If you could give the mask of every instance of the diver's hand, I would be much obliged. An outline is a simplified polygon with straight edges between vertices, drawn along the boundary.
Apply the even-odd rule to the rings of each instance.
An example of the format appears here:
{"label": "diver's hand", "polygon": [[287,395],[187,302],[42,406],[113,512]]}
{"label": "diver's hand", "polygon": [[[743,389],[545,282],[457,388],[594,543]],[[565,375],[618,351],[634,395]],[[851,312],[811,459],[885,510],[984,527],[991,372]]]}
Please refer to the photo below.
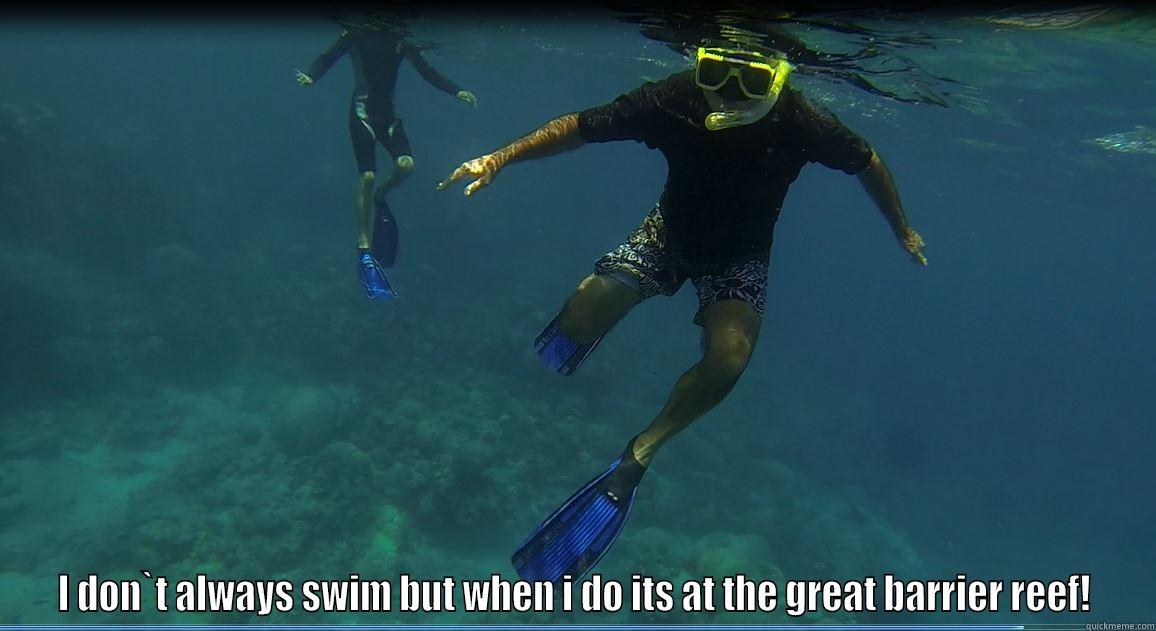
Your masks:
{"label": "diver's hand", "polygon": [[470,91],[462,90],[457,93],[456,97],[462,101],[470,104],[476,108],[477,106],[477,99]]}
{"label": "diver's hand", "polygon": [[295,69],[296,77],[299,84],[303,86],[307,86],[314,83],[314,79],[308,75],[298,69]]}
{"label": "diver's hand", "polygon": [[904,249],[911,255],[913,260],[922,265],[926,266],[928,262],[926,257],[923,252],[925,244],[921,236],[913,229],[908,226],[901,238],[901,242]]}
{"label": "diver's hand", "polygon": [[453,183],[464,178],[474,178],[474,181],[465,187],[464,194],[468,196],[472,195],[476,190],[489,184],[501,169],[502,165],[499,159],[492,154],[488,154],[463,163],[447,178],[436,186],[438,191],[443,190]]}

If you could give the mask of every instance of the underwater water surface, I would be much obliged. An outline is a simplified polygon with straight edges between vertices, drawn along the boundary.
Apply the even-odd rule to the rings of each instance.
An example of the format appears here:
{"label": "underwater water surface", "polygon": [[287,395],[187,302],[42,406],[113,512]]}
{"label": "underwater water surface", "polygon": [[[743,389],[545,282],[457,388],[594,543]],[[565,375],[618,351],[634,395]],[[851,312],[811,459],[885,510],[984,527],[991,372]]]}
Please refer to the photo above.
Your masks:
{"label": "underwater water surface", "polygon": [[[653,206],[667,174],[661,154],[635,142],[604,143],[508,168],[471,198],[433,186],[464,161],[491,151],[557,115],[597,105],[692,63],[615,13],[460,15],[409,15],[414,35],[434,44],[425,59],[478,97],[476,109],[440,92],[403,65],[394,102],[414,149],[415,171],[390,197],[401,233],[393,301],[369,301],[358,283],[353,249],[355,168],[347,126],[352,67],[344,58],[318,83],[303,89],[293,76],[334,40],[341,27],[322,14],[265,21],[198,16],[61,22],[13,16],[1,19],[0,92],[0,623],[231,622],[674,623],[1027,623],[1153,621],[1156,505],[1152,383],[1156,382],[1156,138],[1153,15],[1098,15],[1079,23],[938,16],[896,19],[894,31],[921,35],[870,60],[880,73],[901,57],[915,69],[876,77],[886,88],[931,96],[924,102],[886,97],[817,72],[798,72],[793,84],[865,138],[888,161],[912,224],[927,241],[928,266],[913,265],[856,179],[814,164],[794,183],[776,228],[765,319],[752,361],[730,397],[666,446],[640,486],[628,526],[597,571],[624,581],[634,572],[675,582],[738,573],[770,579],[954,578],[1066,580],[1073,573],[1091,574],[1091,612],[817,613],[798,618],[772,613],[307,613],[59,613],[57,574],[135,580],[142,569],[177,580],[198,574],[237,579],[515,577],[509,554],[577,486],[604,468],[659,410],[676,378],[699,358],[694,290],[645,301],[610,333],[578,373],[564,378],[542,367],[531,343],[599,256],[617,246]],[[841,49],[836,31],[788,23],[792,34],[827,51]]]}

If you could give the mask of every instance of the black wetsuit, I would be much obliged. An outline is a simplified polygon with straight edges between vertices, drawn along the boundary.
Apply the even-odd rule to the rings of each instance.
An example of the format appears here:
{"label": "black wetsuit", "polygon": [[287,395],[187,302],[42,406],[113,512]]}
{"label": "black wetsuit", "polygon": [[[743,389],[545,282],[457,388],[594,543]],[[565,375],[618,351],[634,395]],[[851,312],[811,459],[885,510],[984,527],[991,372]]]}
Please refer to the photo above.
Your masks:
{"label": "black wetsuit", "polygon": [[376,171],[374,141],[380,142],[394,158],[412,153],[400,121],[394,113],[393,94],[402,59],[408,60],[423,78],[440,90],[455,96],[462,90],[455,83],[434,69],[422,56],[420,49],[387,31],[377,30],[344,31],[333,44],[313,61],[305,73],[315,81],[325,74],[345,53],[349,53],[353,64],[355,81],[350,107],[349,122],[352,142],[359,172]]}
{"label": "black wetsuit", "polygon": [[[401,121],[394,112],[393,95],[402,60],[408,60],[423,78],[440,90],[455,96],[462,90],[455,83],[437,71],[422,57],[421,50],[385,30],[360,30],[344,31],[333,44],[313,61],[305,73],[316,82],[345,54],[349,52],[353,65],[355,82],[349,110],[349,128],[358,173],[377,172],[375,142],[379,142],[395,159],[403,155],[412,156],[412,151]],[[373,254],[384,267],[391,267],[395,262],[399,237],[397,223],[384,197],[382,188],[375,197],[375,211],[372,248]]]}
{"label": "black wetsuit", "polygon": [[670,171],[658,206],[666,229],[666,245],[677,250],[682,259],[709,267],[757,259],[767,261],[773,237],[773,229],[789,187],[807,162],[818,162],[854,175],[868,166],[872,152],[868,143],[838,121],[834,115],[814,106],[793,90],[785,86],[771,112],[756,123],[718,131],[706,130],[704,120],[712,110],[701,90],[694,84],[693,71],[685,71],[656,82],[649,82],[609,103],[579,113],[579,131],[586,141],[636,140],[663,152]]}

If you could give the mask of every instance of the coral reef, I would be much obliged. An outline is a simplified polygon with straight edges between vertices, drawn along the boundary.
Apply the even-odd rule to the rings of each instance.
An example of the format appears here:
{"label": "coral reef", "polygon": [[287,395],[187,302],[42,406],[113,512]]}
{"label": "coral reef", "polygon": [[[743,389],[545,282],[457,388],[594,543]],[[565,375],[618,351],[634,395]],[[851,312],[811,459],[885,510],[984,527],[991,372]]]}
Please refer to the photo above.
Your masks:
{"label": "coral reef", "polygon": [[[0,283],[6,327],[0,334],[0,374],[9,386],[1,397],[0,506],[10,527],[0,532],[0,554],[30,603],[49,597],[30,586],[61,571],[131,576],[142,568],[177,579],[204,572],[219,578],[340,578],[354,572],[387,579],[405,572],[422,578],[512,576],[507,555],[545,514],[608,461],[660,405],[670,375],[656,373],[640,385],[622,383],[620,366],[682,364],[684,349],[644,349],[628,325],[592,361],[583,381],[565,381],[541,369],[528,341],[554,310],[536,292],[515,291],[502,300],[467,300],[471,280],[454,281],[442,262],[413,265],[404,271],[407,284],[443,290],[380,308],[359,295],[350,262],[320,242],[252,243],[229,249],[189,237],[167,199],[123,173],[114,178],[97,161],[49,185],[42,159],[69,153],[52,138],[53,119],[38,108],[0,107],[0,159],[29,165],[25,174],[0,169],[0,202],[22,217],[0,240]],[[839,574],[873,571],[899,555],[915,564],[915,555],[883,519],[769,458],[733,458],[726,438],[687,439],[648,476],[631,525],[605,563],[605,575],[628,579],[633,571],[673,581],[731,572],[776,579],[793,572]],[[540,622],[585,620],[581,614],[434,616],[429,621]],[[0,609],[4,623],[76,619],[27,605]],[[704,616],[622,614],[589,617],[641,622],[703,622]],[[402,615],[328,615],[326,622],[413,621]],[[198,615],[197,622],[246,622],[249,615]],[[791,622],[775,614],[724,617],[728,620]],[[266,620],[317,622],[299,611]],[[85,623],[130,620],[113,614],[84,618]],[[189,622],[189,617],[156,615],[158,620]],[[311,262],[286,271],[286,260]]]}

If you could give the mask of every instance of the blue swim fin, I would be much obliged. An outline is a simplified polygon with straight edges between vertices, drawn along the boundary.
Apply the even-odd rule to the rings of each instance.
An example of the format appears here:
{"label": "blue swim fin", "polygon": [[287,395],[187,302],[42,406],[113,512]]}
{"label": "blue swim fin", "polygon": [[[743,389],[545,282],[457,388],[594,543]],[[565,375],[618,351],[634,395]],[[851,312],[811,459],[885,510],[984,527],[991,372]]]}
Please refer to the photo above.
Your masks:
{"label": "blue swim fin", "polygon": [[397,296],[388,280],[382,267],[369,251],[360,253],[359,260],[359,275],[363,286],[369,298],[392,298]]}
{"label": "blue swim fin", "polygon": [[541,333],[536,338],[534,344],[540,358],[553,370],[563,375],[569,375],[573,374],[605,336],[605,333],[591,343],[581,344],[572,340],[560,331],[560,320],[565,308],[564,306]]}
{"label": "blue swim fin", "polygon": [[633,457],[633,438],[621,456],[605,471],[572,496],[534,531],[512,556],[512,564],[521,578],[528,581],[547,581],[557,583],[566,575],[576,582],[599,561],[615,541],[625,524],[633,502],[636,490],[646,468]]}

